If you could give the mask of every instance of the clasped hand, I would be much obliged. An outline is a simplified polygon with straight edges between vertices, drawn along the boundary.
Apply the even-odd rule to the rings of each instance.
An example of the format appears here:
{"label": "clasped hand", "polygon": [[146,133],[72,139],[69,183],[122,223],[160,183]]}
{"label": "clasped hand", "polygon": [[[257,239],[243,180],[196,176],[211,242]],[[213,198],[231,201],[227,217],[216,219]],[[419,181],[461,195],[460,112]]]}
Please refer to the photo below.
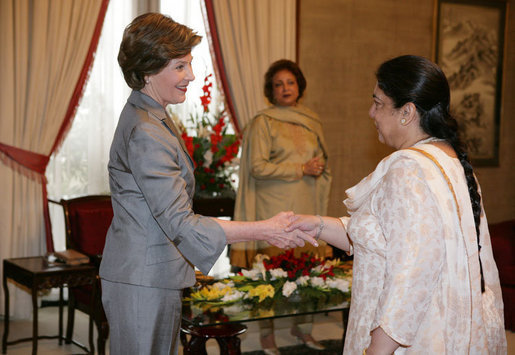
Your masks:
{"label": "clasped hand", "polygon": [[325,162],[320,159],[320,157],[314,157],[302,165],[303,175],[308,175],[317,177],[321,175],[323,173],[325,164],[323,163]]}
{"label": "clasped hand", "polygon": [[320,246],[315,238],[317,230],[317,218],[313,216],[302,215],[296,215],[292,212],[280,212],[280,213],[271,218],[267,222],[269,223],[270,231],[268,234],[267,242],[275,246],[283,249],[287,249],[304,246],[306,241],[308,242],[316,247]]}

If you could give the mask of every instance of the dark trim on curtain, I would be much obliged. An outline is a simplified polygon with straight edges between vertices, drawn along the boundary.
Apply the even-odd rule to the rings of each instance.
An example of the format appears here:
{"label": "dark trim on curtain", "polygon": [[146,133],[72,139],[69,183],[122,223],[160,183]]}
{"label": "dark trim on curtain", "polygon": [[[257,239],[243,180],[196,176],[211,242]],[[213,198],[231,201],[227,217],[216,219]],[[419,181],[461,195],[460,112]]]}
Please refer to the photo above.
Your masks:
{"label": "dark trim on curtain", "polygon": [[[7,157],[12,160],[5,163],[12,168],[17,170],[21,173],[28,171],[32,173],[36,173],[44,176],[47,165],[49,161],[49,156],[41,155],[43,154],[36,153],[12,146],[4,144],[0,142],[0,151]],[[16,163],[20,165],[24,168],[29,170],[17,169]],[[29,177],[33,177],[32,174],[25,174]]]}
{"label": "dark trim on curtain", "polygon": [[224,93],[227,104],[227,107],[230,114],[235,131],[239,134],[241,133],[236,114],[226,73],[219,39],[216,26],[216,20],[214,10],[213,0],[204,0],[205,7],[208,25],[209,27],[207,31],[211,38],[212,48],[213,49],[214,61],[218,71],[222,85],[222,89]]}
{"label": "dark trim on curtain", "polygon": [[[79,101],[82,96],[84,89],[93,61],[95,52],[97,48],[107,9],[110,0],[102,0],[99,11],[94,31],[81,73],[79,77],[62,124],[48,157],[49,158],[57,149],[61,145],[69,130],[77,109]],[[48,203],[47,190],[46,183],[43,183],[43,205],[45,222],[47,250],[50,252],[54,251]],[[45,166],[45,170],[48,163],[48,159]]]}

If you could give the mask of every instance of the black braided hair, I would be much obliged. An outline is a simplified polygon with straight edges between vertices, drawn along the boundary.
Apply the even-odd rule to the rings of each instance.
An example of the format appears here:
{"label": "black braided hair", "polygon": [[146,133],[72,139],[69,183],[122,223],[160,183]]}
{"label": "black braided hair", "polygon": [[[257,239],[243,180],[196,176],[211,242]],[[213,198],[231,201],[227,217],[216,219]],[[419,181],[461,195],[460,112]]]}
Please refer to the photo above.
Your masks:
{"label": "black braided hair", "polygon": [[450,144],[455,151],[463,167],[467,183],[474,216],[478,245],[480,250],[479,232],[481,208],[481,199],[478,189],[478,185],[474,175],[472,166],[469,160],[466,148],[460,138],[457,120],[450,114],[450,90],[448,82],[442,70],[435,64],[429,60],[420,56],[404,55],[384,62],[379,68],[376,74],[378,86],[393,102],[394,107],[398,109],[410,102],[415,105],[420,117],[420,124],[424,132],[434,137],[443,139]]}

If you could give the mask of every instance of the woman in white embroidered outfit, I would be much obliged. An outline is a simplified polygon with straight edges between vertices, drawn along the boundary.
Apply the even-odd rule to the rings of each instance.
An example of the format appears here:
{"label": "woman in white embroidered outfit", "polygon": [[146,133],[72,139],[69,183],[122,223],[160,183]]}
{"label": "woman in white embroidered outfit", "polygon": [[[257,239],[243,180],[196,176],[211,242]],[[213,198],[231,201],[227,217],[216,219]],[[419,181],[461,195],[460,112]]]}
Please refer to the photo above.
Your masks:
{"label": "woman in white embroidered outfit", "polygon": [[[271,64],[265,75],[264,94],[273,106],[258,112],[245,129],[240,169],[240,179],[235,208],[235,220],[256,221],[268,218],[274,215],[274,211],[290,211],[303,214],[326,214],[331,178],[327,163],[327,150],[324,139],[321,121],[316,114],[298,102],[306,87],[306,80],[297,64],[289,60],[281,59]],[[231,245],[231,265],[244,268],[251,267],[255,254],[277,255],[283,251],[265,242],[249,242]],[[312,317],[294,317],[295,324],[290,331],[309,347],[319,350],[324,348],[311,337]],[[260,321],[262,347],[266,354],[278,354],[273,332],[273,321]],[[324,258],[333,249],[322,242],[320,247],[304,247],[295,249],[295,255],[299,255],[303,252],[309,252]]]}
{"label": "woman in white embroidered outfit", "polygon": [[507,354],[503,319],[503,307],[497,268],[493,258],[486,217],[481,202],[480,190],[465,150],[459,139],[456,120],[449,114],[450,94],[448,82],[440,68],[425,58],[414,56],[401,56],[383,63],[376,72],[377,81],[369,114],[374,121],[380,141],[398,150],[380,162],[374,172],[346,191],[348,196],[345,201],[350,217],[335,218],[303,215],[289,228],[300,228],[354,255],[354,264],[351,306],[344,354]]}

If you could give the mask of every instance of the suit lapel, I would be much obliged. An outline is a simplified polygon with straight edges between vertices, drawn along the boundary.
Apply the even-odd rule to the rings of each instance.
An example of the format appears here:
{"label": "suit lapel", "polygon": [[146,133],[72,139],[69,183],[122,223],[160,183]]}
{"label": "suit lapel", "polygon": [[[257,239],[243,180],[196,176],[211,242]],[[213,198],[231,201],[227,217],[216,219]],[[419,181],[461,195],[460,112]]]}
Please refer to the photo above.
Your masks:
{"label": "suit lapel", "polygon": [[133,90],[127,101],[134,105],[147,112],[160,121],[163,125],[172,135],[176,137],[186,155],[188,156],[192,169],[194,169],[194,163],[177,128],[165,110],[154,100],[150,97],[144,94],[139,91]]}
{"label": "suit lapel", "polygon": [[171,119],[170,119],[167,114],[166,116],[163,120],[162,118],[161,121],[165,127],[167,127],[175,137],[176,137],[180,144],[182,148],[186,153],[188,152],[183,139],[182,138],[177,128]]}

